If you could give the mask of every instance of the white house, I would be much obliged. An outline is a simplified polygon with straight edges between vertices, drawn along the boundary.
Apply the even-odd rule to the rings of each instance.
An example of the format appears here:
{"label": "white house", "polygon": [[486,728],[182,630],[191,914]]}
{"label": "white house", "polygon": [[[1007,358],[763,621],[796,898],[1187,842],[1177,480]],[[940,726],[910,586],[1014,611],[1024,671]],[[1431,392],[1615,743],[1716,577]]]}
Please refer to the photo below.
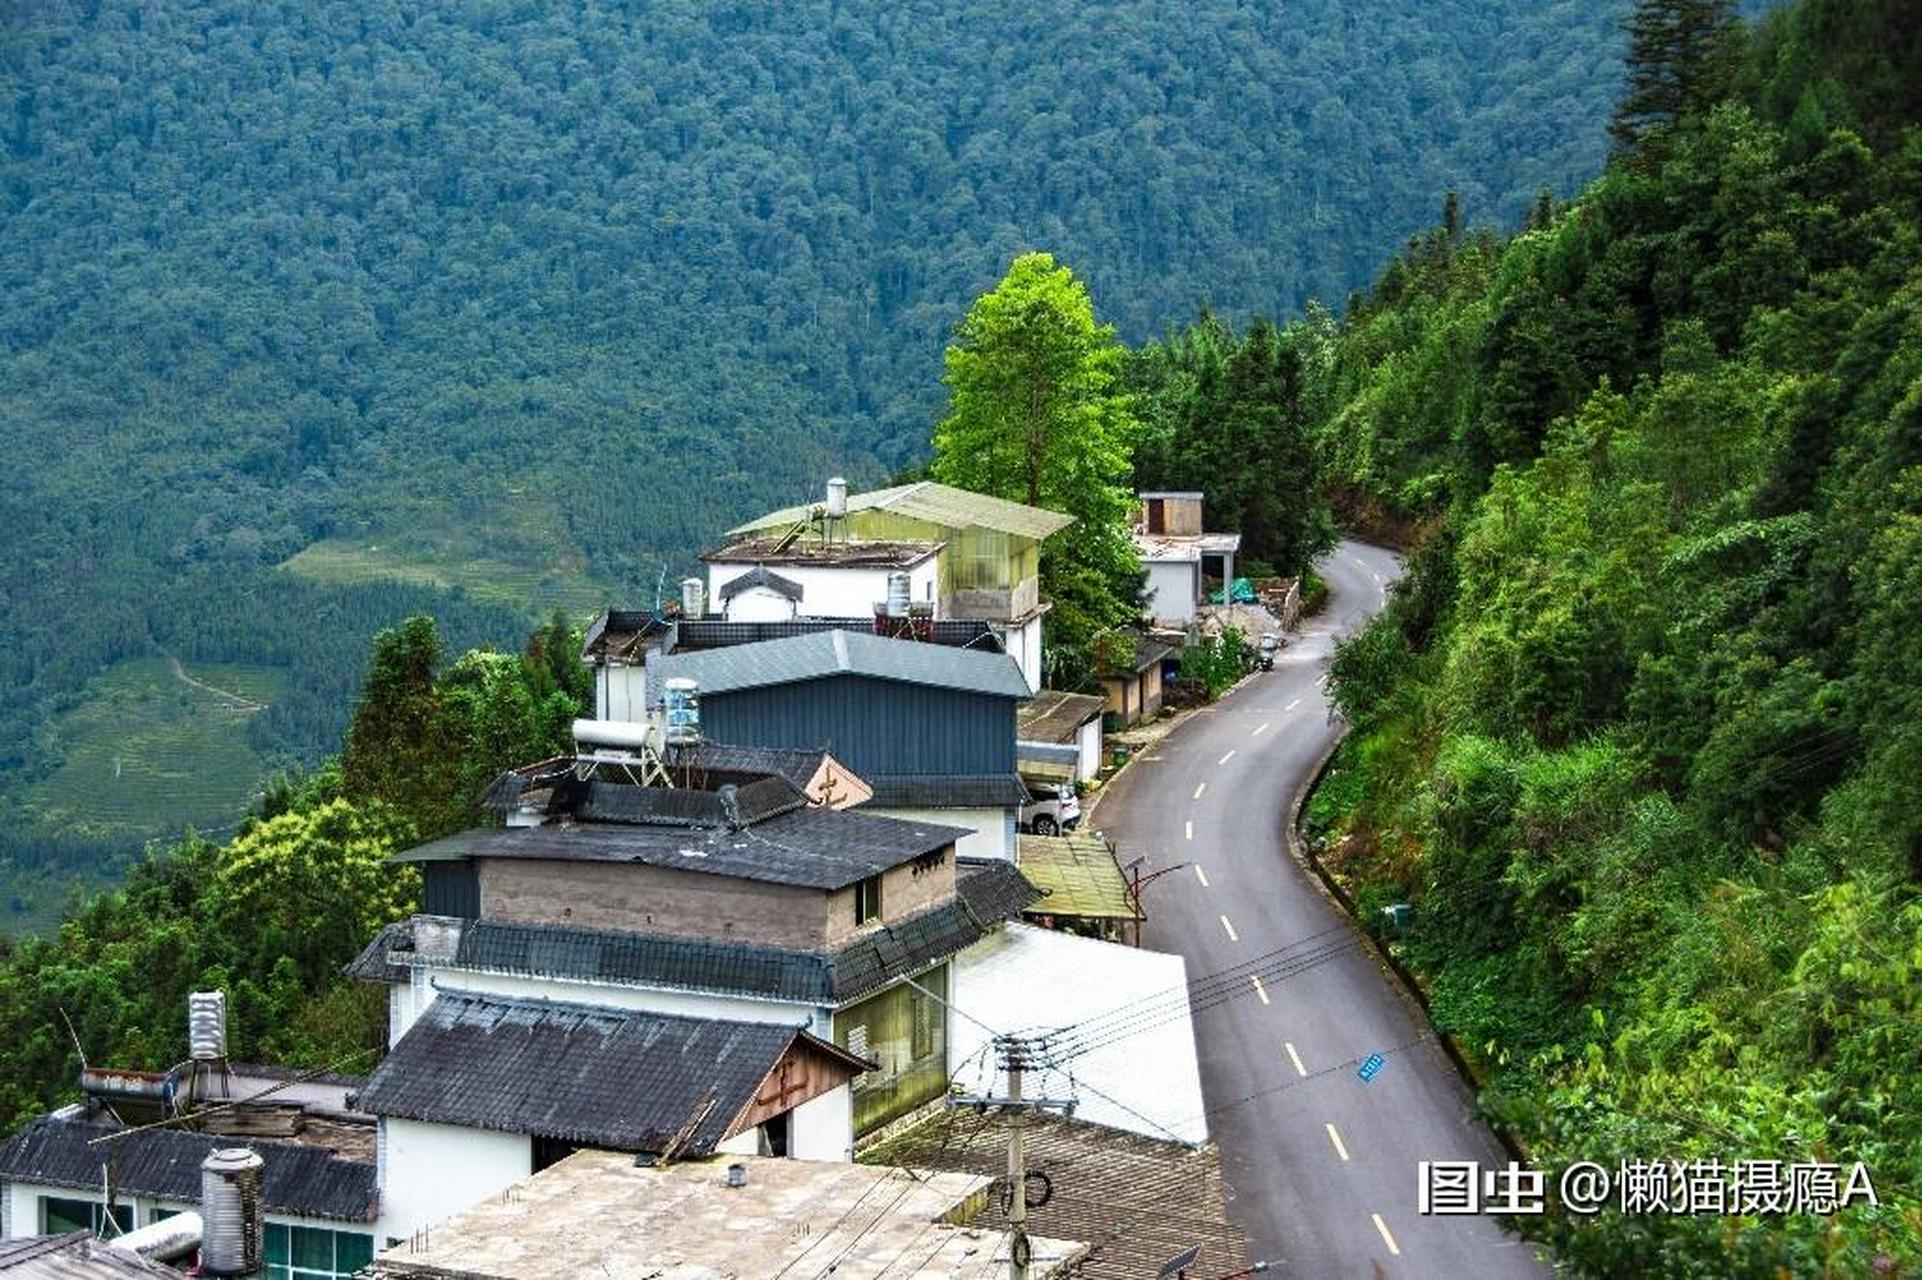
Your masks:
{"label": "white house", "polygon": [[1147,575],[1147,611],[1158,624],[1180,626],[1193,618],[1206,599],[1206,582],[1212,580],[1231,585],[1234,575],[1234,558],[1240,547],[1239,533],[1212,533],[1203,531],[1204,495],[1199,492],[1148,491],[1138,495],[1142,504],[1133,536]]}

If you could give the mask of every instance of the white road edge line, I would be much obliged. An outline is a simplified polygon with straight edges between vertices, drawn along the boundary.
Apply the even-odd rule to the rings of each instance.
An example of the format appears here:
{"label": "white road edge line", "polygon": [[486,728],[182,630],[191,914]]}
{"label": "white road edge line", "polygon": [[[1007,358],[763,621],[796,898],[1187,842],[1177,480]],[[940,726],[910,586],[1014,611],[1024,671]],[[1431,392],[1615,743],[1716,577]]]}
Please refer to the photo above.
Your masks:
{"label": "white road edge line", "polygon": [[1207,785],[1205,781],[1197,786],[1193,795],[1192,799],[1199,800],[1205,791]]}
{"label": "white road edge line", "polygon": [[1219,917],[1223,927],[1232,942],[1239,942],[1238,935],[1228,918],[1224,914]]}
{"label": "white road edge line", "polygon": [[1338,1132],[1332,1122],[1325,1122],[1325,1129],[1338,1155],[1343,1162],[1348,1162],[1350,1158],[1349,1154]]}
{"label": "white road edge line", "polygon": [[1234,749],[1231,749],[1218,760],[1218,766],[1225,765],[1236,753]]}
{"label": "white road edge line", "polygon": [[1302,1061],[1292,1042],[1284,1042],[1284,1047],[1293,1066],[1299,1076],[1304,1077],[1308,1074]]}
{"label": "white road edge line", "polygon": [[1271,1004],[1270,998],[1266,992],[1258,974],[1251,974],[1250,977],[1255,991],[1265,1005]]}
{"label": "white road edge line", "polygon": [[1251,736],[1257,736],[1268,729],[1270,726],[1268,722],[1264,722],[1252,732]]}
{"label": "white road edge line", "polygon": [[1401,1251],[1389,1229],[1379,1213],[1372,1213],[1371,1216],[1374,1224],[1387,1248],[1392,1256],[1399,1256]]}
{"label": "white road edge line", "polygon": [[1210,883],[1201,865],[1197,863],[1193,866],[1197,878],[1203,887],[1210,887]]}

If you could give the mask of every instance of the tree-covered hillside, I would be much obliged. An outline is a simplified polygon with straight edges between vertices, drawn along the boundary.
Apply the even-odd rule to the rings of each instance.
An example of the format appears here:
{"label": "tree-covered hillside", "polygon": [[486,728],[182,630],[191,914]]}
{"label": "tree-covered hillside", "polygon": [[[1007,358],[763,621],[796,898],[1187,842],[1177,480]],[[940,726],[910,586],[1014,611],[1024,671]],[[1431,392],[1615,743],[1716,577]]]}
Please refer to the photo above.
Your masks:
{"label": "tree-covered hillside", "polygon": [[[650,595],[659,570],[751,510],[813,490],[831,469],[869,480],[921,450],[940,405],[940,353],[954,321],[1023,248],[1046,247],[1082,273],[1125,339],[1140,341],[1210,300],[1228,316],[1343,296],[1454,187],[1477,217],[1512,220],[1542,186],[1564,191],[1596,169],[1619,74],[1621,4],[1531,0],[1146,4],[602,3],[27,0],[0,6],[0,419],[13,463],[0,513],[0,767],[15,833],[60,805],[32,788],[59,772],[99,710],[87,685],[121,658],[251,664],[287,692],[243,727],[258,764],[320,756],[337,739],[366,633],[418,606],[438,609],[457,643],[510,640],[532,605]],[[62,794],[125,779],[84,770]]]}
{"label": "tree-covered hillside", "polygon": [[[1335,328],[1300,335],[1320,355],[1323,453],[1356,509],[1416,528],[1409,573],[1380,621],[1337,653],[1334,689],[1354,727],[1309,810],[1326,861],[1356,890],[1368,917],[1395,901],[1413,905],[1399,947],[1429,984],[1434,1015],[1486,1072],[1485,1102],[1542,1164],[1773,1160],[1867,1166],[1881,1205],[1781,1213],[1750,1197],[1704,1211],[1524,1219],[1577,1275],[1906,1276],[1922,1269],[1922,604],[1922,5],[1915,0],[1802,0],[1759,27],[1743,61],[1684,75],[1725,76],[1678,122],[1635,114],[1630,149],[1574,203],[1510,238],[1427,234]],[[1715,4],[1651,0],[1646,10],[1714,12]]]}

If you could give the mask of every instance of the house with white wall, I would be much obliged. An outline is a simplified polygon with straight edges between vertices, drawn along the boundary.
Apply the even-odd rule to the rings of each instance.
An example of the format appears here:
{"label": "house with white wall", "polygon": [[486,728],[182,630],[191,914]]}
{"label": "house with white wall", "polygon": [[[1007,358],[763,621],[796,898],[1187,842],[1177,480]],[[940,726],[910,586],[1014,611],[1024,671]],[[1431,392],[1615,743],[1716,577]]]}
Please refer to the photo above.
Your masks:
{"label": "house with white wall", "polygon": [[823,500],[774,511],[729,531],[726,542],[702,555],[708,567],[708,598],[715,600],[736,579],[759,568],[779,575],[803,588],[794,616],[845,618],[924,616],[936,620],[976,620],[990,624],[1020,668],[1031,691],[1042,688],[1044,677],[1043,619],[1048,606],[1039,593],[1039,556],[1042,543],[1070,526],[1073,517],[929,481],[851,494],[839,479],[829,481]]}
{"label": "house with white wall", "polygon": [[1140,505],[1132,534],[1147,575],[1146,612],[1157,624],[1180,627],[1190,621],[1207,601],[1208,582],[1231,584],[1241,539],[1238,533],[1206,532],[1203,525],[1204,494],[1196,491],[1145,491],[1138,495]]}

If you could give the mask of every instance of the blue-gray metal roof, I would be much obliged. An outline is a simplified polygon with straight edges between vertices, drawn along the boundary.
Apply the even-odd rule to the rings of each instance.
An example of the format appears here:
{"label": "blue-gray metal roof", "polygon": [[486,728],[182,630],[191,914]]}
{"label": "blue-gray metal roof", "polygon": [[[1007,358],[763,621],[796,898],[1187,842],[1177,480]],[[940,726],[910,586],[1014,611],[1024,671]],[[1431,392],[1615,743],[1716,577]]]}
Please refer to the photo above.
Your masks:
{"label": "blue-gray metal roof", "polygon": [[853,674],[878,679],[1018,699],[1031,696],[1025,679],[1013,658],[1003,653],[951,647],[845,630],[834,630],[695,652],[659,655],[650,661],[650,698],[672,678],[693,679],[704,695]]}
{"label": "blue-gray metal roof", "polygon": [[871,1065],[793,1025],[685,1017],[603,1006],[441,991],[384,1060],[361,1093],[360,1106],[377,1115],[535,1136],[623,1150],[658,1152],[688,1129],[678,1149],[690,1157],[712,1154],[786,1053],[799,1043],[850,1078]]}

